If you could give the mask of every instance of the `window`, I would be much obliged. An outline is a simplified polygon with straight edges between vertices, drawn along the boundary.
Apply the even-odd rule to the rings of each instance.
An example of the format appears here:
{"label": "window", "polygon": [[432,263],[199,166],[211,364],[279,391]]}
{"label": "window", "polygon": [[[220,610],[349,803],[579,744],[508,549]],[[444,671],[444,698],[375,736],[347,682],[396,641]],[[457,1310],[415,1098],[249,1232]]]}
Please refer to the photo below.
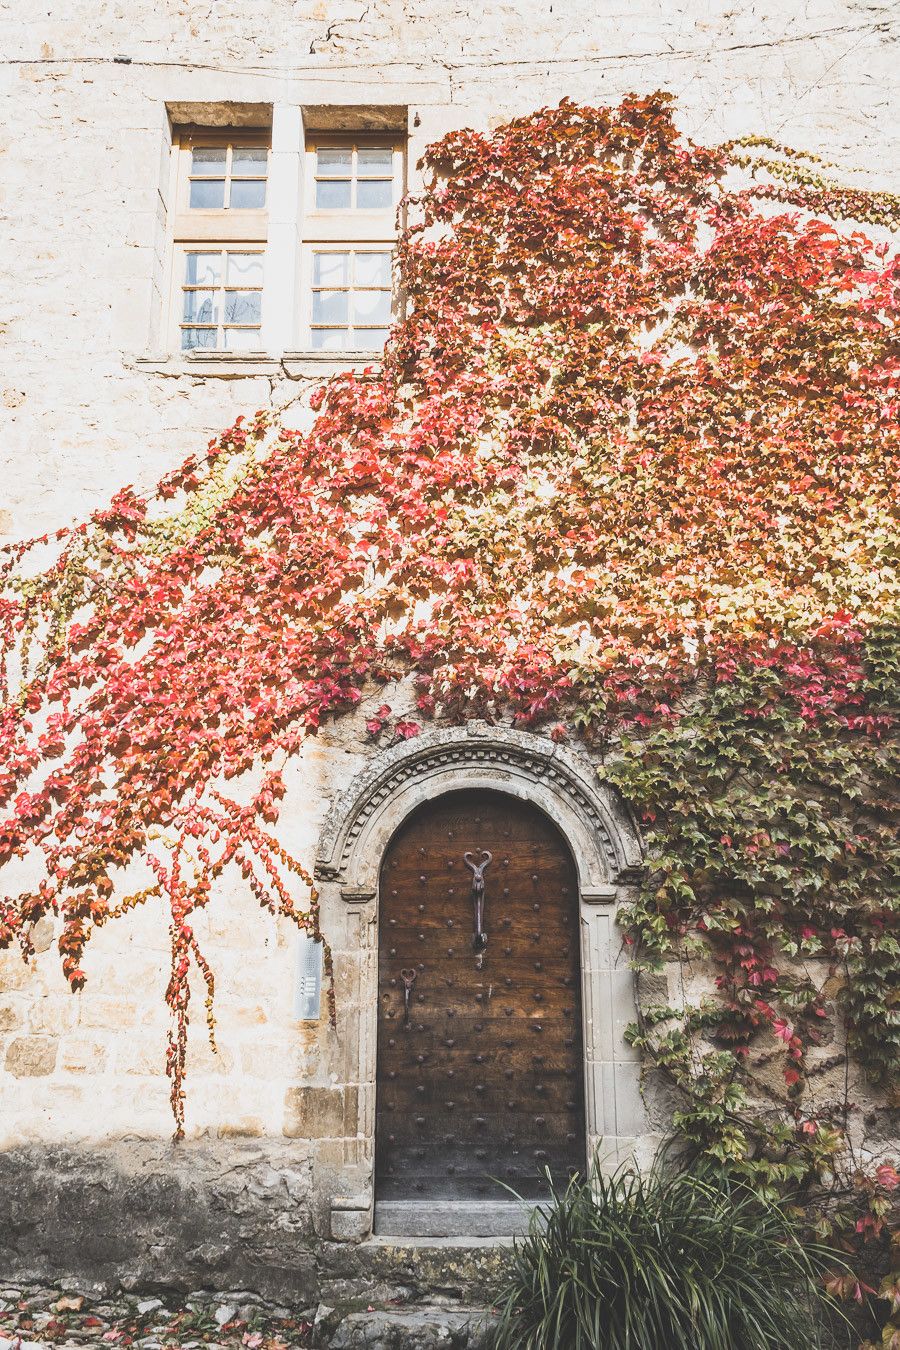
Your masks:
{"label": "window", "polygon": [[[235,105],[235,116],[247,125],[207,127],[188,122],[189,117],[210,115],[206,104],[170,105],[171,116],[186,119],[174,129],[168,193],[171,250],[166,261],[165,333],[167,351],[198,362],[198,372],[229,371],[232,356],[264,364],[285,353],[314,362],[376,359],[388,337],[395,312],[393,259],[397,233],[397,212],[406,187],[406,109],[281,108],[260,104]],[[274,117],[276,153],[272,153],[272,124],[266,120]]]}
{"label": "window", "polygon": [[391,252],[387,249],[312,249],[311,325],[311,347],[316,350],[377,350],[384,346],[391,320]]}
{"label": "window", "polygon": [[265,208],[268,155],[268,149],[263,146],[226,144],[221,146],[193,145],[191,153],[188,205],[189,209],[259,210]]}
{"label": "window", "polygon": [[268,219],[266,210],[269,166],[269,133],[267,129],[230,130],[187,128],[175,134],[177,177],[172,290],[172,331],[179,351],[251,351],[263,349],[262,311]]}
{"label": "window", "polygon": [[228,131],[192,128],[176,134],[178,157],[178,183],[176,201],[176,234],[201,229],[225,229],[229,237],[265,238],[267,188],[269,164],[269,131]]}
{"label": "window", "polygon": [[260,251],[216,250],[205,248],[184,250],[181,317],[180,324],[182,351],[203,348],[236,351],[254,350],[260,347],[261,304],[264,267],[263,255]]}
{"label": "window", "polygon": [[391,146],[352,146],[342,147],[318,147],[316,151],[315,186],[315,204],[317,210],[389,210],[394,204],[394,152]]}
{"label": "window", "polygon": [[307,141],[306,211],[304,221],[304,324],[311,350],[378,352],[384,345],[392,319],[392,260],[396,229],[396,208],[403,191],[404,159],[402,144],[395,136],[375,133],[312,133]]}

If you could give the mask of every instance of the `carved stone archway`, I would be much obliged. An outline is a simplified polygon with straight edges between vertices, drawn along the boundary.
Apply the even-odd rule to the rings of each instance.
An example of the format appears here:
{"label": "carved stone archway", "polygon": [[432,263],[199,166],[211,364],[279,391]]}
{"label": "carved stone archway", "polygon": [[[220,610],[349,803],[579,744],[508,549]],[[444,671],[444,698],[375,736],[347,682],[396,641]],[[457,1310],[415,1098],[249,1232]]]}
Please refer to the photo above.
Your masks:
{"label": "carved stone archway", "polygon": [[639,1088],[639,1061],[624,1039],[624,1029],[634,1018],[633,980],[615,923],[617,906],[640,877],[642,852],[636,824],[615,790],[601,782],[591,762],[544,737],[474,720],[462,728],[436,729],[378,754],[335,804],[322,829],[315,870],[324,912],[346,914],[346,955],[360,964],[355,1034],[346,1067],[348,1083],[356,1087],[359,1101],[357,1148],[332,1204],[332,1235],[360,1237],[371,1231],[373,1194],[371,1164],[374,1148],[377,1000],[378,882],[383,853],[397,829],[418,805],[444,793],[469,788],[498,791],[535,804],[559,827],[571,850],[578,873],[588,1146],[615,1160],[629,1151],[646,1128]]}
{"label": "carved stone archway", "polygon": [[583,899],[612,900],[614,887],[635,881],[641,862],[641,848],[635,824],[616,793],[600,783],[594,771],[566,749],[544,737],[474,720],[461,729],[436,729],[381,753],[353,783],[328,817],[320,839],[315,871],[319,879],[339,882],[344,900],[359,904],[375,898],[382,853],[394,832],[414,807],[446,791],[478,786],[502,791],[537,804],[564,831],[576,860]]}

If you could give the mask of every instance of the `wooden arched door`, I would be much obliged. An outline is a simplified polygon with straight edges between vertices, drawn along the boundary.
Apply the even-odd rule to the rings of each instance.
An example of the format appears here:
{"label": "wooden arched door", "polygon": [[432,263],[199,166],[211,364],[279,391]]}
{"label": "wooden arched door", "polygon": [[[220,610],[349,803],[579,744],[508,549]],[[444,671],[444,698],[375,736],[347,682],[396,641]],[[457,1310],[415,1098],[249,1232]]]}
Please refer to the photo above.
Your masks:
{"label": "wooden arched door", "polygon": [[577,878],[571,854],[556,827],[535,807],[498,792],[468,790],[447,794],[417,809],[398,830],[384,855],[380,886],[379,983],[376,1117],[376,1230],[383,1233],[484,1233],[512,1231],[521,1225],[522,1212],[503,1185],[534,1201],[547,1193],[546,1170],[559,1183],[585,1167],[585,1136]]}

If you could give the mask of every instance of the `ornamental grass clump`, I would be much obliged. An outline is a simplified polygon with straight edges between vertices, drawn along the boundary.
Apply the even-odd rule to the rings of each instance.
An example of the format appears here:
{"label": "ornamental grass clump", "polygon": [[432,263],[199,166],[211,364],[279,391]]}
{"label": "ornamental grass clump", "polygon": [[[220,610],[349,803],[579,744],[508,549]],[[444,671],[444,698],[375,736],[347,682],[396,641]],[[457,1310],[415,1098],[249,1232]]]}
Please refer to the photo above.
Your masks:
{"label": "ornamental grass clump", "polygon": [[812,1350],[821,1346],[826,1307],[820,1276],[836,1259],[831,1250],[804,1242],[792,1218],[777,1204],[763,1203],[745,1186],[730,1186],[703,1174],[656,1169],[644,1174],[625,1167],[609,1177],[597,1172],[590,1182],[575,1180],[533,1213],[527,1236],[516,1243],[511,1268],[501,1298],[496,1350],[773,1350],[789,1346]]}

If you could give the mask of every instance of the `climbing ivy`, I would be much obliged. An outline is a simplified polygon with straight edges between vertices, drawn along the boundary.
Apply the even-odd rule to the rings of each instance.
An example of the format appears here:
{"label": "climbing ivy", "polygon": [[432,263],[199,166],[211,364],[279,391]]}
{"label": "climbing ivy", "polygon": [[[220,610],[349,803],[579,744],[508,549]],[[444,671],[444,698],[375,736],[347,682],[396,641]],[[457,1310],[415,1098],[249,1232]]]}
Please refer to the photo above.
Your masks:
{"label": "climbing ivy", "polygon": [[[896,198],[842,187],[827,166],[758,137],[709,149],[678,134],[670,99],[660,94],[598,109],[562,103],[483,134],[457,131],[430,148],[397,258],[409,316],[395,326],[380,372],[336,377],[315,396],[316,423],[302,435],[260,413],[235,425],[145,495],[127,486],[85,524],[6,549],[0,617],[4,706],[0,712],[0,862],[32,878],[0,910],[0,940],[30,954],[34,922],[59,912],[64,975],[79,990],[90,933],[135,906],[160,901],[170,917],[172,1026],[167,1059],[177,1131],[182,1132],[191,970],[204,979],[212,1036],[214,977],[193,930],[226,868],[238,868],[261,904],[323,940],[314,885],[276,836],[283,766],[320,727],[393,679],[411,677],[420,717],[506,719],[591,743],[644,826],[648,876],[622,915],[639,973],[674,958],[713,964],[714,993],[673,1007],[644,998],[634,1041],[683,1093],[677,1124],[695,1146],[766,1187],[810,1186],[847,1151],[847,1106],[816,1112],[810,1087],[837,999],[853,1061],[877,1081],[896,1070],[898,1041],[896,772],[898,260],[885,241],[900,220]],[[885,1164],[854,1187],[865,1203],[852,1229],[880,1243],[895,1171]],[[414,737],[419,724],[381,703],[368,734]]]}

